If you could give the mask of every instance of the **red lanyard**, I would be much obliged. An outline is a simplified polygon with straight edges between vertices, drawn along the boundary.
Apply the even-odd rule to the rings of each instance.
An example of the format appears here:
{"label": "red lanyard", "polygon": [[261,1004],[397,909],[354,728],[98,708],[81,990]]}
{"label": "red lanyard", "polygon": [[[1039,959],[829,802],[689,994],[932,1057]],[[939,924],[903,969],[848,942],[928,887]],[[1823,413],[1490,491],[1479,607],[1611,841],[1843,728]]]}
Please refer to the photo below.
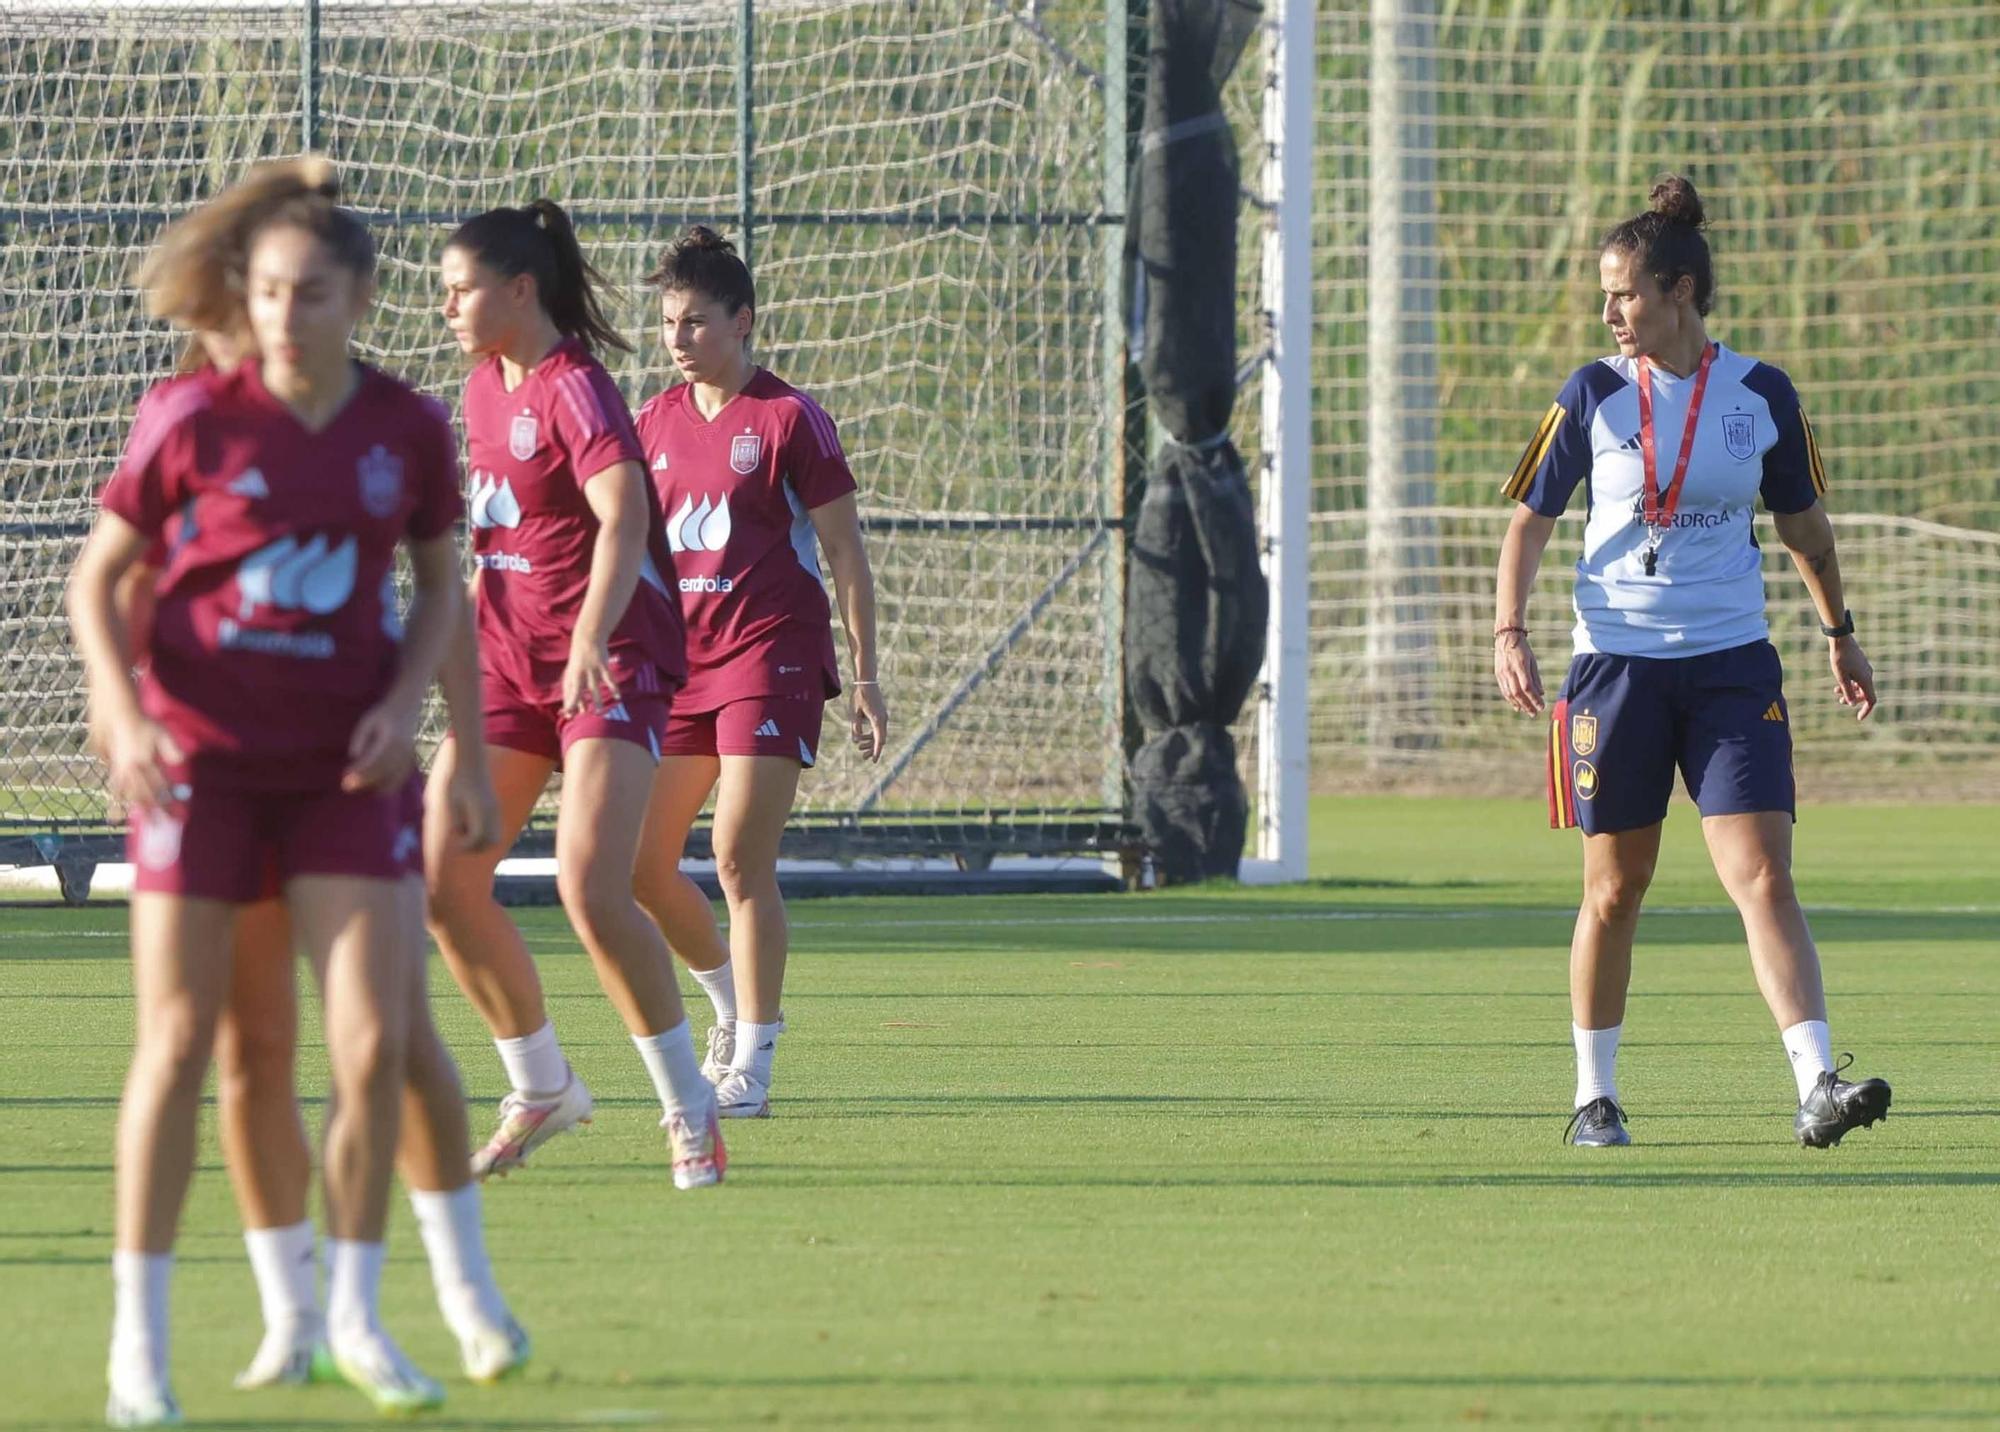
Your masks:
{"label": "red lanyard", "polygon": [[1670,525],[1676,511],[1693,449],[1699,414],[1711,365],[1718,347],[1711,343],[1705,345],[1689,404],[1681,443],[1675,467],[1663,500],[1658,484],[1656,447],[1653,424],[1649,360],[1642,355],[1638,361],[1638,398],[1641,418],[1640,431],[1644,478],[1643,495],[1643,521],[1653,533],[1653,545],[1656,549],[1664,528]]}

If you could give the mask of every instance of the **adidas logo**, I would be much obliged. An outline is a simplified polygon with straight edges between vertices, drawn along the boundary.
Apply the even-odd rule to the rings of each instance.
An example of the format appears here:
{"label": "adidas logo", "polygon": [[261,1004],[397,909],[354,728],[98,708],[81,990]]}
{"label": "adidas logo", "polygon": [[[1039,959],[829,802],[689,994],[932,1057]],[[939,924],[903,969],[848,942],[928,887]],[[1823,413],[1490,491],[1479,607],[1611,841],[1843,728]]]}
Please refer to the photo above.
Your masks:
{"label": "adidas logo", "polygon": [[782,733],[775,719],[767,719],[754,730],[753,735],[757,737],[779,737]]}
{"label": "adidas logo", "polygon": [[1778,702],[1773,701],[1762,715],[1762,719],[1766,721],[1773,721],[1781,723],[1785,722],[1785,716]]}
{"label": "adidas logo", "polygon": [[248,469],[227,485],[227,491],[235,495],[251,499],[264,499],[270,496],[268,485],[260,469],[253,467]]}
{"label": "adidas logo", "polygon": [[626,708],[621,701],[605,708],[601,714],[606,721],[629,722],[630,718]]}
{"label": "adidas logo", "polygon": [[668,470],[669,464],[667,455],[663,452],[656,455],[652,463],[652,472],[663,472]]}

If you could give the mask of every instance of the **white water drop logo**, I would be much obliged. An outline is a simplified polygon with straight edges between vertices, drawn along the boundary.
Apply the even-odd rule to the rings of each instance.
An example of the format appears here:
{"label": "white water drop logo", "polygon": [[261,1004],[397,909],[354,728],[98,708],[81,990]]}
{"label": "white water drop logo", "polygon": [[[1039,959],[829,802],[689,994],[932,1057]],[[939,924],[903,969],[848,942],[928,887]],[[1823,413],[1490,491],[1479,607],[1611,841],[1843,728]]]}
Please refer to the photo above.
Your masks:
{"label": "white water drop logo", "polygon": [[325,535],[317,535],[302,547],[293,537],[284,537],[248,557],[238,564],[239,620],[249,620],[261,605],[281,610],[301,610],[324,616],[341,608],[352,594],[358,565],[357,543],[352,534],[330,551]]}
{"label": "white water drop logo", "polygon": [[476,528],[518,528],[522,518],[522,511],[508,479],[495,480],[491,474],[475,473],[469,500],[469,522]]}
{"label": "white water drop logo", "polygon": [[667,533],[670,551],[677,553],[693,551],[720,552],[725,549],[733,528],[727,495],[713,505],[705,495],[698,508],[689,496],[667,522]]}

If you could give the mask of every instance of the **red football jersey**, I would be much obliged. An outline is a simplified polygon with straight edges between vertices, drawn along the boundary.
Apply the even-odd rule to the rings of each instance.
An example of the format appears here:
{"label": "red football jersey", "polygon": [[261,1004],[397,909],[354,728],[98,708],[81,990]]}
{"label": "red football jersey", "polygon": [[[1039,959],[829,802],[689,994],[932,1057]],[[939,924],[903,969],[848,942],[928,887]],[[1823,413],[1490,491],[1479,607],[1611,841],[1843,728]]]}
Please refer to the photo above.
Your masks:
{"label": "red football jersey", "polygon": [[[471,473],[469,520],[479,575],[479,631],[482,664],[531,700],[557,702],[577,620],[588,588],[593,551],[600,525],[583,491],[587,480],[623,461],[644,462],[628,410],[613,380],[580,343],[567,339],[550,352],[511,393],[505,387],[498,357],[483,361],[467,378],[463,404]],[[681,616],[667,578],[672,569],[658,512],[654,510],[640,582],[609,643],[613,671],[622,684],[671,692],[686,671]]]}
{"label": "red football jersey", "polygon": [[314,790],[338,783],[355,723],[389,689],[397,670],[401,632],[394,585],[394,556],[402,540],[431,540],[448,531],[460,511],[455,448],[443,408],[398,381],[364,366],[354,395],[325,429],[313,433],[265,389],[255,360],[230,373],[205,374],[166,385],[141,406],[123,458],[103,492],[102,505],[152,539],[170,538],[156,587],[156,604],[141,691],[142,707],[187,751],[194,780],[258,790]]}
{"label": "red football jersey", "polygon": [[809,511],[857,490],[831,417],[808,395],[760,369],[711,421],[700,416],[686,383],[666,390],[643,406],[637,421],[663,511],[687,632],[688,681],[674,702],[676,711],[705,712],[754,695],[834,696],[841,692],[829,608]]}

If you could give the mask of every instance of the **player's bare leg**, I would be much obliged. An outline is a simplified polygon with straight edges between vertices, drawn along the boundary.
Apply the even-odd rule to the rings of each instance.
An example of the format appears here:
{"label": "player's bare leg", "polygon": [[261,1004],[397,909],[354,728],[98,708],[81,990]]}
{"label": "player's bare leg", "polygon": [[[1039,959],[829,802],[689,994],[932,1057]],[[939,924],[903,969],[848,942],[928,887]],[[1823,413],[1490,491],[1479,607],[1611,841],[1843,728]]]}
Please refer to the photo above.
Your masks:
{"label": "player's bare leg", "polygon": [[686,1188],[717,1182],[727,1161],[715,1123],[715,1094],[701,1074],[666,938],[634,896],[634,867],[656,767],[652,753],[628,741],[588,738],[574,743],[566,754],[563,799],[557,827],[557,886],[570,921],[592,958],[600,982],[629,1031],[659,1094],[673,1155],[675,1185]]}
{"label": "player's bare leg", "polygon": [[528,1036],[549,1023],[540,980],[530,953],[517,927],[494,897],[495,871],[527,822],[556,765],[545,756],[494,746],[488,752],[501,818],[500,839],[480,852],[459,849],[450,829],[451,807],[444,797],[454,770],[455,744],[448,741],[439,746],[426,793],[424,843],[429,929],[456,981],[498,1040]]}
{"label": "player's bare leg", "polygon": [[175,1235],[194,1165],[199,1101],[229,976],[229,940],[236,907],[221,901],[141,892],[132,898],[130,917],[136,1018],[135,1046],[119,1110],[116,1165],[115,1310],[108,1374],[111,1392],[106,1416],[116,1424],[159,1425],[179,1420],[168,1382],[168,1295]]}
{"label": "player's bare leg", "polygon": [[1572,1124],[1575,1143],[1590,1146],[1629,1144],[1615,1080],[1615,1062],[1630,981],[1633,945],[1643,900],[1656,864],[1663,827],[1657,823],[1638,829],[1583,837],[1584,861],[1583,893],[1573,934],[1570,963],[1570,987],[1578,1076]]}
{"label": "player's bare leg", "polygon": [[240,1389],[307,1382],[324,1329],[316,1276],[316,1242],[307,1210],[312,1176],[310,1147],[296,1096],[297,993],[288,914],[279,899],[240,908],[236,917],[231,985],[216,1039],[218,1126],[261,1303],[265,1333],[253,1359],[235,1381]]}
{"label": "player's bare leg", "polygon": [[[407,1000],[412,1016],[403,1101],[404,1119],[397,1160],[426,1249],[440,1312],[459,1342],[464,1372],[474,1382],[492,1382],[518,1369],[529,1358],[529,1340],[500,1295],[486,1247],[479,1187],[470,1172],[470,1132],[458,1070],[432,1019],[427,984],[427,951],[420,944],[409,963]],[[422,881],[404,880],[399,891],[406,929],[421,931],[425,899]]]}
{"label": "player's bare leg", "polygon": [[507,1174],[550,1138],[590,1120],[592,1107],[588,1091],[568,1066],[548,1016],[538,973],[521,933],[493,895],[496,867],[518,837],[555,767],[550,758],[504,747],[488,748],[500,815],[499,840],[482,852],[461,850],[450,828],[450,806],[444,795],[453,774],[454,744],[448,741],[439,747],[426,800],[424,845],[430,930],[453,976],[490,1028],[512,1088],[501,1104],[499,1127],[471,1159],[475,1177]]}
{"label": "player's bare leg", "polygon": [[670,755],[663,757],[655,774],[634,868],[634,896],[659,927],[672,950],[690,970],[710,998],[715,1017],[709,1033],[701,1072],[713,1083],[723,1078],[734,1056],[737,1007],[730,954],[706,893],[681,869],[688,833],[717,782],[721,764],[716,756]]}
{"label": "player's bare leg", "polygon": [[802,767],[784,757],[727,755],[721,757],[713,832],[717,873],[730,913],[729,940],[739,1002],[736,1047],[730,1071],[717,1087],[724,1116],[759,1117],[767,1114],[776,1041],[783,1028],[782,993],[788,950],[789,924],[776,873],[779,845],[795,799]]}
{"label": "player's bare leg", "polygon": [[438,1405],[443,1388],[412,1365],[381,1326],[379,1300],[389,1188],[399,1138],[412,1013],[409,968],[420,939],[406,921],[414,913],[399,882],[339,876],[300,876],[288,883],[287,900],[297,935],[320,981],[331,1076],[331,1102],[324,1142],[323,1170],[329,1239],[327,1321],[329,1347],[342,1375],[383,1411],[402,1412]]}
{"label": "player's bare leg", "polygon": [[1791,874],[1793,820],[1785,811],[1706,816],[1701,824],[1715,870],[1741,917],[1758,986],[1777,1024],[1794,1076],[1800,1106],[1794,1134],[1809,1147],[1829,1147],[1852,1128],[1869,1126],[1887,1113],[1890,1087],[1879,1078],[1851,1082],[1839,1079],[1832,1051],[1820,962]]}

